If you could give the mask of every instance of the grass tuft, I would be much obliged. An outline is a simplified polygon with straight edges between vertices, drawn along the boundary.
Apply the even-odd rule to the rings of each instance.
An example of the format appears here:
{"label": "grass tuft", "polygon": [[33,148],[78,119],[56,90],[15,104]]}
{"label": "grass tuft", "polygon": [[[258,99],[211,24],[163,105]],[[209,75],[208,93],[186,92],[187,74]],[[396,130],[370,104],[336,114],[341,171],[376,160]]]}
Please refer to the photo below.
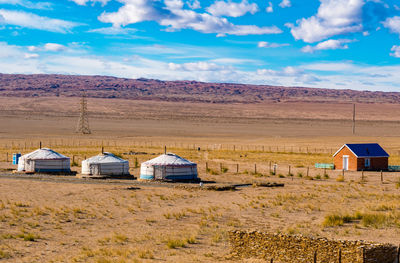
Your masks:
{"label": "grass tuft", "polygon": [[344,182],[345,180],[344,176],[341,174],[339,175],[338,176],[336,179],[337,182]]}
{"label": "grass tuft", "polygon": [[182,248],[186,247],[186,241],[181,239],[168,239],[166,243],[167,247],[170,249]]}

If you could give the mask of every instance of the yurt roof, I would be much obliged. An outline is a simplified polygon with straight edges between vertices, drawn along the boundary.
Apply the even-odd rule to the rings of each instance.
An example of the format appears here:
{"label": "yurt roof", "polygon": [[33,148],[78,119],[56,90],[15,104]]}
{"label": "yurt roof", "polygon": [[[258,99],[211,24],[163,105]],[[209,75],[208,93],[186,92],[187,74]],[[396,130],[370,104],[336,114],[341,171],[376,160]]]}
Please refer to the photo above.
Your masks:
{"label": "yurt roof", "polygon": [[26,159],[40,160],[61,159],[69,159],[69,158],[55,151],[48,148],[42,148],[29,153],[22,156],[22,157]]}
{"label": "yurt roof", "polygon": [[128,161],[116,156],[113,154],[108,152],[104,152],[104,153],[92,157],[85,160],[86,161],[90,163],[123,163],[128,162]]}
{"label": "yurt roof", "polygon": [[147,161],[142,164],[149,165],[174,165],[181,166],[190,165],[194,165],[196,164],[179,156],[175,154],[171,153],[167,153],[159,156],[153,159]]}

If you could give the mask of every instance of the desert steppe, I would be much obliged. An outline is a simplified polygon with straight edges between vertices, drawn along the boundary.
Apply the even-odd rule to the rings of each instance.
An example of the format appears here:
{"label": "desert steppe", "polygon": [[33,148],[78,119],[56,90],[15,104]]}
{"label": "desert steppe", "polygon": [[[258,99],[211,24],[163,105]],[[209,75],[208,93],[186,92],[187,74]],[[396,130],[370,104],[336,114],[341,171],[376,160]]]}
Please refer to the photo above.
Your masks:
{"label": "desert steppe", "polygon": [[[396,244],[400,243],[400,173],[385,171],[382,182],[379,172],[348,172],[342,177],[342,171],[325,171],[312,168],[316,162],[332,163],[332,155],[343,143],[364,142],[378,142],[391,154],[390,165],[400,165],[400,104],[357,103],[356,135],[352,135],[352,102],[319,102],[237,103],[165,102],[161,101],[88,98],[90,124],[93,134],[77,136],[74,132],[78,116],[79,98],[65,97],[42,97],[32,98],[0,97],[0,103],[0,258],[5,262],[214,262],[239,262],[229,256],[230,250],[226,232],[235,229],[269,231],[339,239],[364,240]],[[101,151],[101,147],[130,160],[131,174],[138,176],[139,171],[135,164],[150,159],[163,152],[165,146],[171,151],[198,163],[199,177],[216,185],[249,184],[234,191],[221,191],[207,190],[195,184],[140,183],[135,180],[91,180],[60,176],[26,176],[10,175],[11,154],[15,152],[27,153],[39,147],[39,142],[74,159],[73,169],[79,172],[80,161]],[[284,183],[284,187],[260,187],[258,183]],[[277,174],[270,174],[270,164],[278,164]],[[258,262],[255,258],[247,262]]]}

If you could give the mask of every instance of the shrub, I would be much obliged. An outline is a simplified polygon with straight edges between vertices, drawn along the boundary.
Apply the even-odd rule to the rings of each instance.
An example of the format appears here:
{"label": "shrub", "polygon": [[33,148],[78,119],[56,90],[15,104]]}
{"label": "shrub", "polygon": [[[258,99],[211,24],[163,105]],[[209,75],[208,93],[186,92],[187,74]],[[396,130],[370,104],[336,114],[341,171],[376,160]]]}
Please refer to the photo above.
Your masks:
{"label": "shrub", "polygon": [[337,182],[344,182],[345,180],[343,175],[341,174],[339,175],[338,176],[336,179]]}
{"label": "shrub", "polygon": [[167,247],[171,249],[173,249],[181,247],[186,247],[186,242],[184,240],[178,239],[168,239],[167,242]]}
{"label": "shrub", "polygon": [[228,172],[229,169],[225,167],[224,166],[221,170],[222,173],[224,173]]}
{"label": "shrub", "polygon": [[281,178],[285,178],[285,176],[281,174],[278,174],[278,177]]}
{"label": "shrub", "polygon": [[6,252],[2,250],[0,250],[0,259],[7,259],[11,257],[10,253]]}
{"label": "shrub", "polygon": [[192,237],[186,238],[186,242],[189,244],[196,244],[197,242],[196,237],[194,236],[190,236]]}
{"label": "shrub", "polygon": [[397,181],[395,185],[398,190],[400,187],[400,180],[399,178],[398,183]]}
{"label": "shrub", "polygon": [[298,172],[297,175],[297,177],[302,178],[303,177],[303,173],[302,172]]}
{"label": "shrub", "polygon": [[363,214],[362,217],[362,225],[366,227],[371,226],[378,228],[388,226],[390,225],[390,219],[387,215],[383,214]]}
{"label": "shrub", "polygon": [[329,179],[330,178],[328,174],[326,172],[324,175],[324,179]]}
{"label": "shrub", "polygon": [[152,251],[151,250],[147,250],[147,249],[145,250],[140,250],[136,253],[138,253],[138,257],[144,259],[154,259],[154,256]]}
{"label": "shrub", "polygon": [[219,175],[219,172],[210,168],[208,168],[207,167],[206,172],[212,175]]}
{"label": "shrub", "polygon": [[320,180],[321,179],[321,175],[317,174],[315,177],[315,179]]}
{"label": "shrub", "polygon": [[22,233],[18,235],[17,236],[17,237],[22,238],[23,238],[24,241],[30,241],[32,242],[39,238],[37,235],[30,233]]}
{"label": "shrub", "polygon": [[323,222],[323,226],[326,227],[342,226],[344,223],[344,221],[342,217],[338,215],[330,215],[326,216]]}
{"label": "shrub", "polygon": [[357,212],[353,215],[338,215],[332,214],[334,215],[329,215],[325,216],[324,223],[323,221],[323,226],[326,227],[341,226],[346,223],[350,223],[356,220],[358,220],[363,219],[364,215],[358,212]]}
{"label": "shrub", "polygon": [[126,243],[124,242],[128,241],[128,237],[122,234],[119,234],[115,233],[113,237],[114,238],[112,238],[115,243],[119,244]]}

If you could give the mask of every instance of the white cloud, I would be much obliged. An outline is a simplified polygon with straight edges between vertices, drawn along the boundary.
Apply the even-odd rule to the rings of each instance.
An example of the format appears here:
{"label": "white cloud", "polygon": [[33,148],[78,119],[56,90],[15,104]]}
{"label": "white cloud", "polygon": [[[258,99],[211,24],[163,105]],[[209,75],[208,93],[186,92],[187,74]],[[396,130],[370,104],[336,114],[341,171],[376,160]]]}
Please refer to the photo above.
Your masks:
{"label": "white cloud", "polygon": [[285,46],[289,46],[289,44],[285,43],[282,44],[278,43],[272,43],[263,41],[259,41],[261,42],[258,42],[257,46],[260,48],[276,48]]}
{"label": "white cloud", "polygon": [[36,29],[53,32],[66,33],[70,31],[70,29],[79,25],[78,23],[71,22],[63,20],[55,19],[39,16],[35,14],[21,11],[13,11],[2,9],[0,9],[0,14],[4,19],[4,23],[6,24],[19,26],[27,28]]}
{"label": "white cloud", "polygon": [[29,51],[34,52],[38,50],[38,47],[34,46],[29,46],[27,47]]}
{"label": "white cloud", "polygon": [[304,18],[297,21],[297,27],[292,24],[287,24],[287,26],[291,28],[291,32],[296,40],[301,39],[306,42],[311,43],[323,40],[333,36],[361,31],[363,27],[361,22],[362,8],[364,4],[364,0],[320,0],[321,4],[316,15],[306,19]]}
{"label": "white cloud", "polygon": [[267,7],[266,10],[267,13],[272,13],[273,11],[273,6],[272,2],[269,2]]}
{"label": "white cloud", "polygon": [[291,6],[291,1],[289,0],[282,0],[282,2],[278,5],[282,8],[292,7]]}
{"label": "white cloud", "polygon": [[72,1],[79,5],[85,5],[89,2],[93,2],[94,3],[99,2],[103,5],[107,4],[110,0],[69,0]]}
{"label": "white cloud", "polygon": [[118,27],[145,21],[155,21],[161,25],[167,27],[166,31],[174,31],[184,29],[190,29],[205,33],[215,33],[219,36],[223,36],[227,34],[236,35],[253,35],[274,34],[283,33],[280,29],[275,26],[267,27],[260,27],[253,25],[235,25],[231,23],[225,18],[219,17],[206,13],[199,13],[189,9],[184,9],[184,3],[180,0],[164,0],[165,7],[156,6],[154,2],[143,0],[120,0],[125,3],[117,12],[111,13],[103,13],[99,18],[100,21],[106,23],[112,23],[114,27]]}
{"label": "white cloud", "polygon": [[387,18],[383,23],[383,25],[387,28],[389,28],[393,33],[400,34],[400,17],[398,16],[393,16],[395,17]]}
{"label": "white cloud", "polygon": [[335,62],[336,63],[331,62],[329,63],[315,63],[304,65],[301,67],[306,70],[319,71],[323,71],[330,72],[328,71],[335,72],[354,72],[358,70],[359,68],[353,64],[348,62],[339,62],[341,63]]}
{"label": "white cloud", "polygon": [[46,51],[50,51],[57,52],[65,50],[66,48],[65,46],[60,44],[54,43],[46,43],[44,46],[44,50]]}
{"label": "white cloud", "polygon": [[226,69],[226,67],[219,65],[215,64],[217,63],[213,63],[201,61],[199,62],[186,63],[180,64],[170,63],[168,64],[168,68],[172,70],[176,70],[195,71],[213,71]]}
{"label": "white cloud", "polygon": [[187,4],[189,8],[193,9],[197,9],[201,8],[201,4],[200,3],[198,0],[189,0],[191,1],[187,1],[186,4]]}
{"label": "white cloud", "polygon": [[34,3],[30,1],[26,0],[0,0],[0,4],[6,4],[24,6],[22,7],[33,9],[51,9],[52,4],[49,2],[38,2]]}
{"label": "white cloud", "polygon": [[394,52],[389,54],[392,56],[398,58],[400,58],[400,46],[394,45],[391,49],[391,51],[392,51]]}
{"label": "white cloud", "polygon": [[259,69],[257,70],[257,74],[262,75],[266,75],[283,76],[299,76],[303,74],[304,74],[304,70],[302,69],[290,66],[288,66],[279,71],[268,69]]}
{"label": "white cloud", "polygon": [[144,0],[124,0],[124,4],[117,12],[111,13],[103,13],[99,18],[100,21],[106,23],[112,23],[115,27],[124,26],[144,21],[154,20],[158,19],[160,15],[157,11],[148,1]]}
{"label": "white cloud", "polygon": [[107,35],[129,35],[133,34],[137,32],[137,29],[131,28],[112,27],[105,27],[103,28],[99,28],[90,30],[87,32],[93,33],[97,33]]}
{"label": "white cloud", "polygon": [[5,19],[0,13],[0,25],[5,23]]}
{"label": "white cloud", "polygon": [[253,3],[249,4],[247,0],[243,0],[242,2],[238,3],[233,2],[229,1],[228,2],[222,1],[217,1],[206,9],[209,13],[215,16],[216,16],[239,17],[245,15],[246,13],[250,13],[253,14],[259,11],[257,4]]}
{"label": "white cloud", "polygon": [[39,56],[39,55],[35,53],[25,53],[24,56],[24,58],[28,59],[32,59],[40,57]]}
{"label": "white cloud", "polygon": [[331,39],[329,40],[328,40],[321,42],[314,46],[311,46],[309,45],[302,48],[302,52],[308,53],[312,53],[318,50],[327,50],[344,49],[348,49],[348,45],[345,44],[353,41],[347,39],[343,39],[335,40]]}
{"label": "white cloud", "polygon": [[18,46],[10,45],[4,42],[0,42],[0,58],[4,59],[2,58],[14,57],[18,55],[20,51]]}

